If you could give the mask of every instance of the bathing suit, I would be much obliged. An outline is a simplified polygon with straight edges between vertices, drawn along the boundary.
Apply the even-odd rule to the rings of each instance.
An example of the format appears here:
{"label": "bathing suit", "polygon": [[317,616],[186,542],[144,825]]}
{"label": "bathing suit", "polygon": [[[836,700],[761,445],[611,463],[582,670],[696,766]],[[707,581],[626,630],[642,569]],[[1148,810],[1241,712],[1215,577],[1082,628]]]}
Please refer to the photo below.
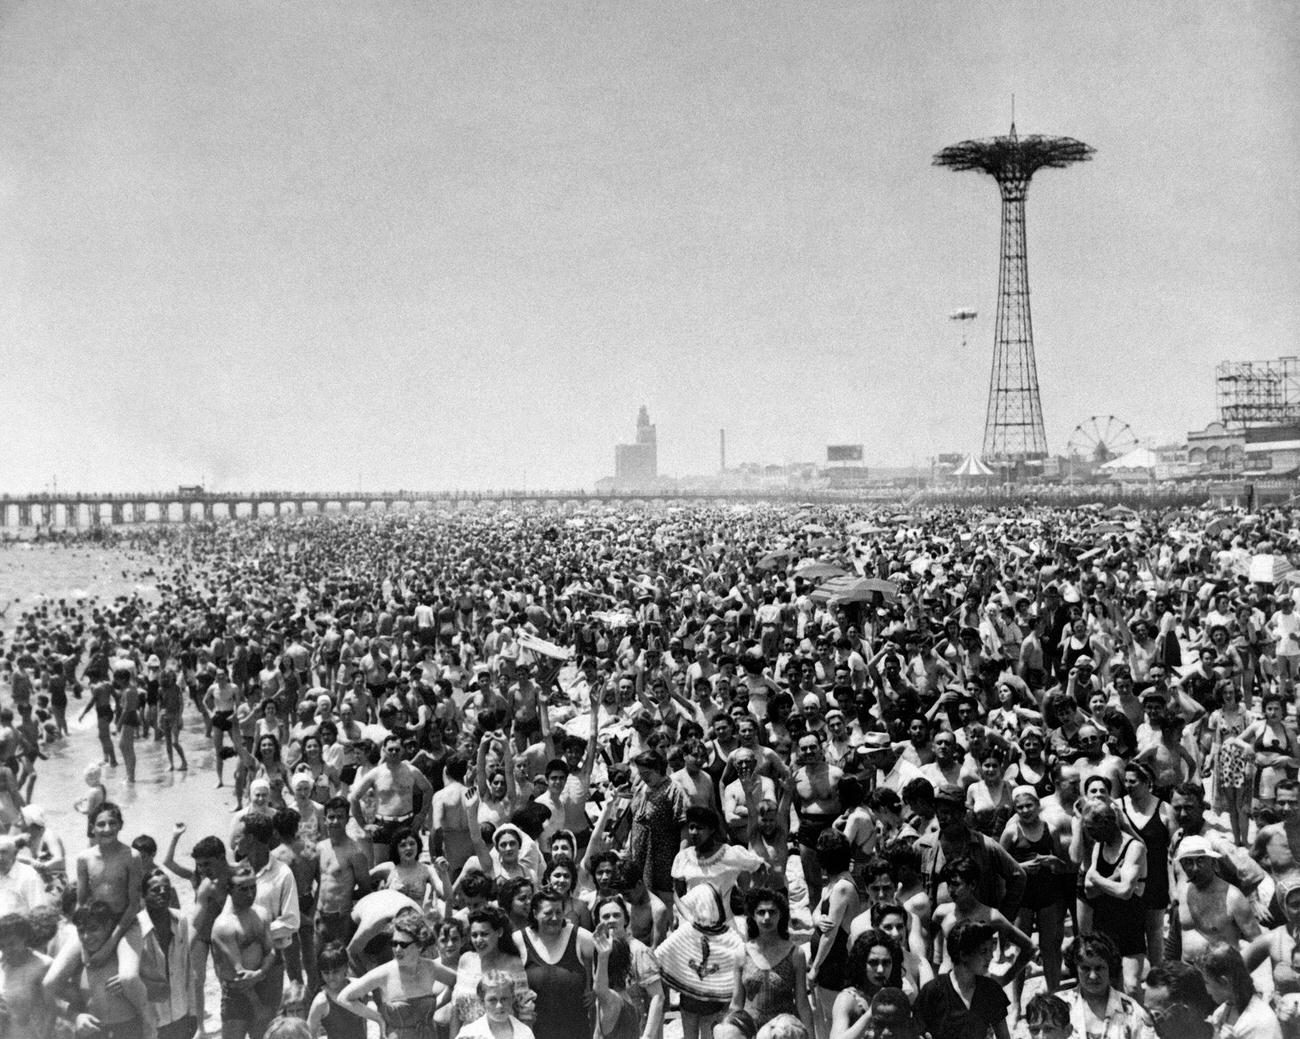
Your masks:
{"label": "bathing suit", "polygon": [[[837,928],[830,948],[819,969],[815,986],[835,991],[843,990],[847,985],[848,935],[843,925]],[[829,910],[830,891],[824,895],[818,909],[819,914],[825,915]],[[814,938],[813,953],[814,959],[820,943],[826,939],[826,934],[817,933]]]}
{"label": "bathing suit", "polygon": [[234,711],[214,711],[212,715],[212,724],[214,728],[224,732],[228,732],[232,730],[234,725]]}
{"label": "bathing suit", "polygon": [[[1167,869],[1163,868],[1163,864],[1168,861],[1172,838],[1167,827],[1160,817],[1160,803],[1155,804],[1151,817],[1140,828],[1129,810],[1129,799],[1121,800],[1121,810],[1147,848],[1148,874],[1142,901],[1147,909],[1166,909],[1170,902],[1170,895]],[[1151,864],[1160,864],[1154,870],[1149,868]]]}
{"label": "bathing suit", "polygon": [[376,815],[374,822],[377,827],[374,837],[374,842],[386,845],[391,845],[393,840],[400,831],[410,828],[410,824],[414,818],[414,811],[401,816],[388,816]]}
{"label": "bathing suit", "polygon": [[381,995],[376,1001],[377,1008],[384,1020],[388,1039],[435,1039],[436,1032],[433,1017],[437,997],[430,994],[404,1000],[386,1001]]}
{"label": "bathing suit", "polygon": [[820,834],[831,828],[836,820],[837,815],[815,812],[797,811],[799,822],[799,829],[797,835],[797,842],[800,846],[815,850],[817,846],[817,841]]}
{"label": "bathing suit", "polygon": [[[1143,890],[1145,877],[1131,898],[1123,899],[1103,893],[1094,895],[1089,899],[1093,909],[1093,931],[1109,935],[1121,956],[1142,955],[1146,949],[1146,940]],[[1133,840],[1129,839],[1122,844],[1115,862],[1107,862],[1100,844],[1094,846],[1093,865],[1099,875],[1108,879],[1117,872]]]}
{"label": "bathing suit", "polygon": [[[1063,902],[1071,892],[1074,877],[1070,874],[1055,874],[1041,867],[1027,872],[1026,888],[1021,904],[1024,909],[1038,910]],[[1045,824],[1040,838],[1030,841],[1018,825],[1014,829],[1012,839],[1007,850],[1018,863],[1024,863],[1040,855],[1055,855],[1055,846]]]}

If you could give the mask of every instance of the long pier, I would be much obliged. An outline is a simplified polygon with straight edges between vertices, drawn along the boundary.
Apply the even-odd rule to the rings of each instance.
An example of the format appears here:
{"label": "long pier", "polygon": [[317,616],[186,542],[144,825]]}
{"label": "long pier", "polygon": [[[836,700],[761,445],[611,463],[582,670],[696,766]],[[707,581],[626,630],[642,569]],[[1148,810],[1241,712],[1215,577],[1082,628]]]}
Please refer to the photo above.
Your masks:
{"label": "long pier", "polygon": [[0,527],[51,527],[73,528],[134,523],[204,522],[279,515],[296,516],[372,511],[402,511],[534,503],[586,505],[604,503],[745,502],[768,501],[822,504],[862,501],[897,501],[906,493],[882,487],[852,491],[786,491],[782,490],[676,491],[495,490],[302,492],[284,491],[236,492],[232,491],[107,493],[67,491],[0,495]]}

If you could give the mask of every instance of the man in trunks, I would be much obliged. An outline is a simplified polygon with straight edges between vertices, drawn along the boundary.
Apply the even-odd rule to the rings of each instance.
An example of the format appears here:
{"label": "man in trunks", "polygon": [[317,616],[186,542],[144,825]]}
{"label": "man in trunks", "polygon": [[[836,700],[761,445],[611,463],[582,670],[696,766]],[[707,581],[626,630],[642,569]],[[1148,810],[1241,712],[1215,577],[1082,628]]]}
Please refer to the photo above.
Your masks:
{"label": "man in trunks", "polygon": [[[285,1006],[294,1005],[305,999],[309,1001],[319,986],[315,965],[316,958],[313,925],[314,898],[312,890],[316,875],[316,852],[314,840],[309,846],[299,837],[300,815],[296,809],[280,808],[274,811],[272,821],[277,842],[270,851],[270,858],[283,864],[293,876],[296,889],[299,914],[298,930],[285,952],[286,966],[292,982]],[[304,969],[307,977],[306,990],[301,985]]]}
{"label": "man in trunks", "polygon": [[[432,786],[419,770],[404,760],[403,738],[399,732],[390,732],[383,740],[381,762],[367,773],[355,786],[350,796],[352,815],[373,839],[374,862],[384,861],[389,857],[392,838],[400,830],[409,828],[417,833],[427,827],[432,801]],[[377,796],[378,806],[374,824],[367,824],[362,811],[362,800],[373,787]],[[418,790],[420,797],[420,820],[416,821],[415,795]]]}
{"label": "man in trunks", "polygon": [[222,989],[222,1039],[260,1039],[280,1006],[282,975],[279,969],[279,955],[272,944],[267,916],[264,910],[256,904],[257,883],[252,865],[243,862],[231,874],[229,906],[216,920],[212,929],[214,964]]}
{"label": "man in trunks", "polygon": [[326,838],[318,841],[315,847],[315,871],[319,884],[315,923],[315,932],[319,948],[336,939],[346,945],[352,937],[352,912],[356,901],[371,891],[370,861],[363,848],[347,835],[349,808],[347,799],[333,796],[324,807]]}
{"label": "man in trunks", "polygon": [[514,718],[514,727],[530,740],[541,732],[541,725],[539,713],[539,687],[533,682],[531,665],[521,662],[515,669],[516,682],[511,685],[508,692],[511,712]]}
{"label": "man in trunks", "polygon": [[799,820],[797,840],[809,893],[809,905],[819,902],[824,878],[816,854],[817,838],[833,825],[841,810],[837,789],[843,774],[842,770],[825,762],[821,742],[815,734],[806,733],[798,739],[797,752],[798,766],[794,773],[794,804]]}
{"label": "man in trunks", "polygon": [[444,786],[432,797],[432,826],[430,834],[430,857],[433,862],[445,855],[453,875],[459,875],[465,864],[474,854],[468,828],[468,818],[465,800],[467,792],[464,782],[469,762],[459,754],[448,758],[444,767]]}
{"label": "man in trunks", "polygon": [[114,686],[119,709],[117,719],[119,734],[119,745],[126,770],[128,783],[135,783],[135,742],[142,729],[143,721],[142,715],[143,707],[141,690],[133,674],[123,669],[114,672]]}
{"label": "man in trunks", "polygon": [[147,994],[139,971],[143,940],[138,920],[143,876],[143,864],[139,853],[118,839],[123,823],[120,807],[106,801],[96,809],[92,822],[92,847],[76,855],[77,905],[84,908],[94,902],[106,904],[116,915],[107,940],[87,958],[86,968],[99,968],[116,960],[118,977],[124,994],[131,1003],[143,1009],[147,1002]]}
{"label": "man in trunks", "polygon": [[194,865],[193,876],[197,879],[191,951],[191,965],[194,972],[198,994],[197,1018],[202,1021],[204,1017],[203,997],[214,923],[224,910],[229,894],[231,869],[223,842],[215,836],[208,836],[199,840],[192,850]]}
{"label": "man in trunks", "polygon": [[[78,718],[79,723],[92,709],[96,712],[99,741],[104,754],[104,761],[113,767],[117,767],[117,759],[112,740],[112,726],[116,711],[116,694],[112,684],[105,679],[92,684],[90,691],[90,698]],[[0,748],[1,755],[4,748]]]}

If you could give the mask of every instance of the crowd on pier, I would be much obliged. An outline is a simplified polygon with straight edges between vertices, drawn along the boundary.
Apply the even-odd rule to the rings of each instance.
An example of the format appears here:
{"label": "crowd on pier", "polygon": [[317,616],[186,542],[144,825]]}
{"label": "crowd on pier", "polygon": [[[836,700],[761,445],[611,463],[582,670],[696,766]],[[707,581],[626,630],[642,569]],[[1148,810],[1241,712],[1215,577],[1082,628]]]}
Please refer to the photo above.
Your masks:
{"label": "crowd on pier", "polygon": [[[1281,1039],[1300,1035],[1300,690],[1300,595],[1288,555],[1300,547],[1300,511],[1025,507],[888,509],[751,505],[618,510],[606,507],[268,519],[111,533],[155,561],[158,595],[11,607],[0,681],[0,1036],[195,1039],[218,1022],[224,1039],[330,1036],[334,1039],[660,1039],[667,1027],[690,1039],[1155,1039]],[[134,783],[142,741],[160,745],[173,770],[206,768],[233,810],[221,833],[120,809],[112,792]],[[39,779],[45,756],[92,715],[100,746],[85,768],[84,832],[62,841],[48,828]]]}

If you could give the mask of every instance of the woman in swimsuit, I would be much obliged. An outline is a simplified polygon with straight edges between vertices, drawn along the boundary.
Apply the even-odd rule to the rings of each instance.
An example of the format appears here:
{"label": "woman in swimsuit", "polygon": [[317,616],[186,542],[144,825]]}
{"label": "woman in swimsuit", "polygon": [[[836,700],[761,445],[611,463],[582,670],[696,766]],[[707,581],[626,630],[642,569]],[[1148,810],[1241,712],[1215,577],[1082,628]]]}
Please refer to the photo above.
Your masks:
{"label": "woman in swimsuit", "polygon": [[391,844],[391,862],[378,864],[371,872],[372,879],[380,882],[380,886],[401,892],[419,905],[424,906],[431,900],[436,890],[431,867],[419,861],[420,845],[417,836],[408,829],[395,834]]}
{"label": "woman in swimsuit", "polygon": [[[1023,785],[1015,788],[1012,795],[1015,813],[1008,821],[1001,834],[1000,843],[1025,870],[1028,878],[1019,913],[1013,923],[1027,935],[1037,926],[1045,980],[1049,991],[1054,992],[1060,987],[1061,963],[1066,908],[1073,886],[1073,872],[1058,839],[1041,819],[1041,800],[1032,786]],[[1017,1006],[1023,984],[1022,976],[1018,976],[1013,990]]]}
{"label": "woman in swimsuit", "polygon": [[1261,806],[1271,807],[1274,801],[1277,783],[1294,773],[1298,763],[1296,740],[1287,727],[1284,718],[1284,701],[1281,695],[1271,691],[1263,697],[1263,719],[1252,723],[1235,741],[1246,745],[1253,752],[1258,784],[1257,797]]}
{"label": "woman in swimsuit", "polygon": [[746,1010],[759,1028],[779,1014],[796,1014],[811,1034],[813,1026],[806,990],[807,961],[803,949],[789,939],[789,906],[785,893],[756,889],[751,891],[747,899],[747,921],[749,940],[745,946],[744,958],[735,971],[734,989],[731,1010]]}
{"label": "woman in swimsuit", "polygon": [[257,739],[257,754],[254,778],[264,779],[270,784],[272,793],[272,802],[277,808],[285,804],[285,795],[288,785],[288,774],[282,758],[280,741],[275,735],[266,734]]}
{"label": "woman in swimsuit", "polygon": [[1021,733],[1019,745],[1022,753],[1020,760],[1013,766],[1013,774],[1018,780],[1017,785],[1027,785],[1033,788],[1035,793],[1040,799],[1048,796],[1055,791],[1051,763],[1043,757],[1046,743],[1043,731],[1039,726],[1027,726]]}
{"label": "woman in swimsuit", "polygon": [[339,784],[339,773],[327,765],[324,759],[323,742],[318,735],[312,734],[305,737],[302,742],[302,758],[297,767],[300,771],[305,764],[312,777],[314,785],[312,799],[322,805],[333,795]]}
{"label": "woman in swimsuit", "polygon": [[1213,799],[1215,809],[1228,814],[1235,845],[1247,846],[1252,796],[1253,752],[1238,739],[1252,722],[1248,712],[1241,707],[1238,686],[1222,680],[1218,685],[1219,707],[1210,715],[1205,733],[1202,738],[1202,747],[1206,754],[1206,762],[1202,772],[1209,770],[1213,780]]}
{"label": "woman in swimsuit", "polygon": [[520,933],[529,987],[537,993],[536,1007],[537,1019],[533,1027],[538,1039],[571,1039],[576,1035],[584,1035],[590,1031],[584,997],[590,992],[589,972],[594,963],[594,946],[592,934],[566,919],[566,903],[552,891],[544,888],[534,895],[532,903],[532,925]]}
{"label": "woman in swimsuit", "polygon": [[980,778],[967,789],[967,804],[975,829],[987,836],[998,839],[1007,821],[1014,813],[1011,785],[1003,778],[1007,764],[1006,755],[999,745],[989,744],[981,755],[979,760]]}
{"label": "woman in swimsuit", "polygon": [[852,922],[861,909],[861,899],[851,874],[852,848],[845,836],[833,829],[825,832],[818,838],[817,853],[818,864],[828,878],[824,893],[813,915],[814,935],[814,956],[808,972],[808,981],[814,988],[814,1025],[817,1039],[828,1039],[831,1028],[832,1011],[838,994],[847,985],[848,937]]}
{"label": "woman in swimsuit", "polygon": [[485,905],[471,910],[469,914],[469,950],[462,954],[454,974],[450,1031],[452,1035],[458,1034],[461,1028],[483,1016],[484,1006],[478,991],[478,979],[491,972],[504,971],[514,980],[517,1000],[529,992],[529,981],[518,953],[515,941],[509,932],[508,918],[498,907]]}
{"label": "woman in swimsuit", "polygon": [[1170,900],[1169,877],[1165,864],[1169,861],[1169,853],[1176,824],[1171,807],[1153,794],[1154,778],[1152,770],[1142,762],[1130,761],[1125,766],[1124,780],[1127,793],[1119,803],[1120,811],[1146,846],[1149,869],[1144,893],[1142,897],[1145,913],[1147,954],[1153,967],[1164,961],[1164,925]]}
{"label": "woman in swimsuit", "polygon": [[[433,941],[433,933],[417,910],[409,908],[399,911],[391,926],[392,961],[375,968],[346,986],[338,995],[339,1005],[360,1017],[375,1022],[389,1039],[437,1039],[433,1017],[438,996],[434,994],[435,983],[456,984],[456,973],[435,959],[422,957],[421,952]],[[374,994],[375,1006],[370,1006],[369,997]]]}

